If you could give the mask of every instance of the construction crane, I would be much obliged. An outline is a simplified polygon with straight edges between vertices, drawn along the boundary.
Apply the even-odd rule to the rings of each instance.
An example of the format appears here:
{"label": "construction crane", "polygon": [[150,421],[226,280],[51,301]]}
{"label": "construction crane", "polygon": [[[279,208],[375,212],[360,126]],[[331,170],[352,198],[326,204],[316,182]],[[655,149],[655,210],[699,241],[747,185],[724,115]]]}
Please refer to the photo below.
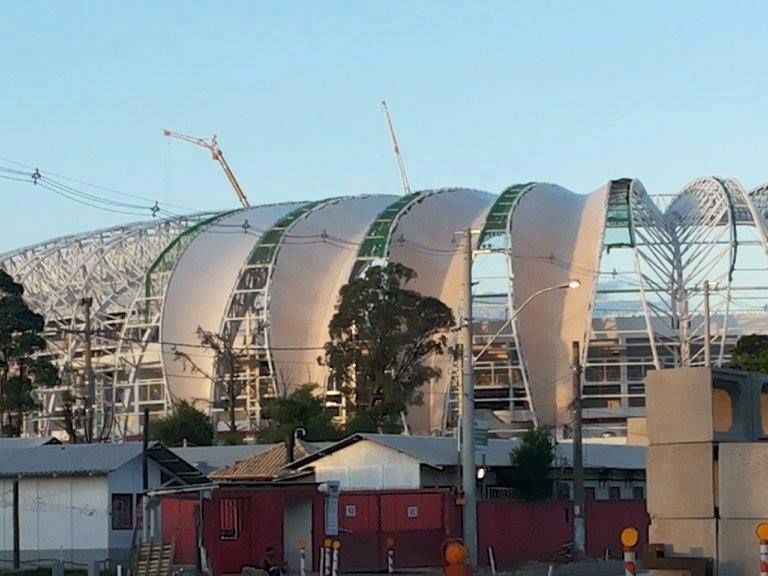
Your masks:
{"label": "construction crane", "polygon": [[411,193],[411,189],[404,161],[401,154],[397,138],[391,117],[387,107],[386,101],[382,100],[381,104],[384,112],[391,137],[395,155],[400,173],[404,194],[407,195]]}
{"label": "construction crane", "polygon": [[166,130],[163,131],[164,136],[183,140],[208,149],[211,153],[213,159],[219,162],[235,192],[241,204],[246,208],[250,207],[249,201],[226,161],[218,144],[216,135],[209,139],[191,136]]}

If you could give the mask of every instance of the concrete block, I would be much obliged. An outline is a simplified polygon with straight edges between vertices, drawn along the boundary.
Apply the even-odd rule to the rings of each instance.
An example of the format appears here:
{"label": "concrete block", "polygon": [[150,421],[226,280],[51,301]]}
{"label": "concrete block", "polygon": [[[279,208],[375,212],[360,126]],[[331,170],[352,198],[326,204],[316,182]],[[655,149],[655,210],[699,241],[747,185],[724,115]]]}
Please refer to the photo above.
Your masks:
{"label": "concrete block", "polygon": [[652,520],[649,530],[649,543],[665,544],[667,554],[682,557],[701,557],[717,559],[717,519],[665,519],[657,518]]}
{"label": "concrete block", "polygon": [[755,528],[762,519],[743,519],[739,520],[721,519],[718,524],[718,576],[741,576],[759,573],[759,544],[755,535]]}
{"label": "concrete block", "polygon": [[768,478],[768,443],[724,443],[719,446],[718,488],[720,517],[729,519],[750,518],[768,518],[768,489],[766,489],[766,478]]}
{"label": "concrete block", "polygon": [[648,435],[650,444],[662,444],[708,442],[743,442],[762,437],[762,426],[759,420],[759,398],[750,374],[732,370],[700,368],[679,368],[649,372],[646,377],[646,406]]}
{"label": "concrete block", "polygon": [[652,518],[704,519],[715,517],[716,498],[714,448],[712,443],[653,445],[648,447],[646,468],[647,486],[647,509]]}

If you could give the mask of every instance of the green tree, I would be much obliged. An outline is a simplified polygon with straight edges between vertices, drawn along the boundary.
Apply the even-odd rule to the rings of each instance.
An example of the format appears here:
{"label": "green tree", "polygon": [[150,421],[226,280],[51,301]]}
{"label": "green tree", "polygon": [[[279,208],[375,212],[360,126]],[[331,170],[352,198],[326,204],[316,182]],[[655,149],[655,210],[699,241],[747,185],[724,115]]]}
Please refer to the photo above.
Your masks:
{"label": "green tree", "polygon": [[512,453],[512,484],[521,499],[531,501],[546,500],[552,496],[553,484],[550,474],[554,455],[554,447],[547,430],[542,428],[536,428],[525,433],[522,438],[521,443]]}
{"label": "green tree", "polygon": [[452,310],[438,299],[424,296],[405,287],[417,276],[415,271],[401,264],[391,262],[385,266],[371,266],[363,277],[354,279],[342,288],[340,302],[329,326],[330,339],[326,344],[324,362],[330,367],[330,378],[345,395],[350,416],[349,431],[392,431],[400,429],[400,417],[412,405],[419,405],[422,400],[420,389],[429,380],[440,376],[440,370],[425,363],[430,356],[444,353],[447,340],[444,333],[454,325]]}
{"label": "green tree", "polygon": [[743,335],[738,340],[733,352],[731,361],[729,365],[731,368],[744,370],[752,372],[759,372],[768,373],[768,335],[759,334]]}
{"label": "green tree", "polygon": [[58,380],[57,370],[49,361],[37,357],[47,346],[42,334],[44,327],[44,320],[42,316],[32,311],[23,299],[24,290],[6,271],[0,270],[0,423],[3,435],[19,436],[22,431],[24,415],[38,408],[34,392],[37,387],[54,385]]}
{"label": "green tree", "polygon": [[190,445],[201,446],[207,446],[212,444],[213,436],[213,428],[209,417],[204,413],[185,401],[179,401],[173,405],[171,412],[167,415],[150,423],[149,432],[152,439],[157,440],[167,446],[183,446],[185,439]]}
{"label": "green tree", "polygon": [[339,431],[334,427],[332,419],[325,409],[323,400],[312,393],[317,386],[313,384],[306,384],[295,390],[285,397],[272,399],[266,405],[266,415],[269,420],[269,426],[259,431],[258,440],[262,443],[270,443],[281,442],[288,434],[292,434],[298,428],[303,428],[306,433],[304,437],[309,441],[332,440],[339,438]]}

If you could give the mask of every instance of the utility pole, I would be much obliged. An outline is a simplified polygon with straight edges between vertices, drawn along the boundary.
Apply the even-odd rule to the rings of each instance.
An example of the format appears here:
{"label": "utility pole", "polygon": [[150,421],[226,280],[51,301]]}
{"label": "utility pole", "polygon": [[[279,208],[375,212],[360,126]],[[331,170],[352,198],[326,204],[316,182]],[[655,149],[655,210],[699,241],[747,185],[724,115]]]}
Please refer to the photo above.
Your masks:
{"label": "utility pole", "polygon": [[710,315],[710,304],[709,300],[710,296],[710,289],[709,282],[705,279],[703,288],[704,294],[704,326],[705,336],[704,359],[706,367],[711,367],[711,352],[710,348],[711,338]]}
{"label": "utility pole", "polygon": [[582,427],[581,380],[580,346],[578,341],[572,341],[572,382],[573,436],[572,458],[573,470],[573,493],[574,511],[573,534],[573,553],[575,558],[579,559],[585,556],[586,529],[584,513],[585,502]]}
{"label": "utility pole", "polygon": [[18,479],[14,479],[12,484],[13,500],[13,566],[16,570],[20,569],[20,504],[19,481]]}
{"label": "utility pole", "polygon": [[476,474],[474,435],[474,384],[473,361],[472,304],[472,229],[467,227],[465,234],[464,276],[463,280],[464,298],[464,317],[462,321],[462,350],[463,356],[462,363],[461,446],[462,484],[464,496],[463,515],[463,541],[469,553],[471,566],[476,567],[478,562]]}
{"label": "utility pole", "polygon": [[92,364],[92,342],[91,311],[93,300],[91,297],[85,297],[81,299],[80,303],[84,308],[85,321],[84,336],[85,349],[84,356],[87,387],[85,398],[85,408],[84,431],[85,440],[88,444],[93,441],[94,405],[96,388]]}
{"label": "utility pole", "polygon": [[142,499],[142,543],[147,544],[149,540],[148,498],[147,494],[149,487],[149,464],[148,459],[149,437],[149,407],[145,406],[143,410],[142,465],[142,488],[143,492]]}

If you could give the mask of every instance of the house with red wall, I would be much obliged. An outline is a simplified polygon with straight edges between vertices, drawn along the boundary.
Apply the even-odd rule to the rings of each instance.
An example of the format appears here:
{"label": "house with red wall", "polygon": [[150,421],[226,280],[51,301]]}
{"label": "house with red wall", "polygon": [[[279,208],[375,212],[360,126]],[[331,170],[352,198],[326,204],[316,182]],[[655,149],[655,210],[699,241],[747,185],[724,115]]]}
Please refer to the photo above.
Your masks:
{"label": "house with red wall", "polygon": [[[320,447],[302,444],[291,447],[281,445],[213,473],[214,487],[196,494],[166,494],[162,501],[163,536],[177,542],[177,564],[205,564],[215,576],[240,572],[244,566],[261,566],[269,546],[288,564],[289,571],[299,571],[299,543],[305,543],[307,567],[317,570],[322,543],[328,534],[326,517],[329,506],[334,506],[339,530],[329,536],[341,543],[340,564],[341,572],[377,571],[386,569],[387,540],[394,539],[397,567],[440,566],[440,546],[446,539],[461,536],[462,500],[457,486],[455,442],[448,439],[359,434],[334,444]],[[566,493],[564,499],[533,503],[520,502],[500,485],[509,466],[510,442],[491,440],[485,459],[490,485],[485,486],[478,506],[480,563],[487,563],[490,548],[499,568],[509,568],[529,562],[550,560],[572,537],[572,509]],[[648,523],[644,499],[638,497],[637,484],[644,481],[644,451],[621,451],[622,447],[588,446],[586,452],[589,482],[602,496],[587,503],[587,549],[589,556],[621,555],[618,532],[627,525],[635,525],[643,535]],[[322,487],[336,481],[341,489],[338,499],[332,499]],[[568,467],[555,472],[568,481]]]}

